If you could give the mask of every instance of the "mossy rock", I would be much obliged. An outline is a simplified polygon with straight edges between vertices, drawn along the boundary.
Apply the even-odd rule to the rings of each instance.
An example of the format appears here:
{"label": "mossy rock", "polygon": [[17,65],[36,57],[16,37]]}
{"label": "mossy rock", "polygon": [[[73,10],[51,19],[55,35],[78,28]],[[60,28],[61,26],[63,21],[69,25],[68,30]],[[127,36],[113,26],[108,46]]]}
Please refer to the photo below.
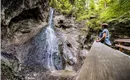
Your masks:
{"label": "mossy rock", "polygon": [[17,72],[14,71],[11,67],[6,65],[7,64],[2,61],[1,64],[1,76],[2,80],[23,80],[18,76]]}
{"label": "mossy rock", "polygon": [[18,60],[14,55],[6,53],[7,52],[1,52],[1,76],[2,80],[22,80],[19,75],[19,65]]}

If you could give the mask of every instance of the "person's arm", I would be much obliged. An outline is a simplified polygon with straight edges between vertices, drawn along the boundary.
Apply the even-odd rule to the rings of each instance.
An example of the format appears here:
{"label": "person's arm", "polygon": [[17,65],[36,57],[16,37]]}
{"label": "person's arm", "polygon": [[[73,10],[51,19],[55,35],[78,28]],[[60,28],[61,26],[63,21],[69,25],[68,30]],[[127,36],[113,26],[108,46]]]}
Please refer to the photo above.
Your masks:
{"label": "person's arm", "polygon": [[99,42],[103,41],[106,37],[106,32],[104,32],[102,38],[99,40],[96,41]]}

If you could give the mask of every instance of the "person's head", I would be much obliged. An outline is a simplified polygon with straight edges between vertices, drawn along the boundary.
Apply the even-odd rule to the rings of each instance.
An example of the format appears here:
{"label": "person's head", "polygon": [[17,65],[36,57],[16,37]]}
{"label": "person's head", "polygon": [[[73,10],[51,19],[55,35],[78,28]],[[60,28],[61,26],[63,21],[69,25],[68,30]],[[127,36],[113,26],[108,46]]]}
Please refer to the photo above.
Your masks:
{"label": "person's head", "polygon": [[102,26],[103,30],[105,28],[108,28],[108,24],[107,23],[103,23]]}

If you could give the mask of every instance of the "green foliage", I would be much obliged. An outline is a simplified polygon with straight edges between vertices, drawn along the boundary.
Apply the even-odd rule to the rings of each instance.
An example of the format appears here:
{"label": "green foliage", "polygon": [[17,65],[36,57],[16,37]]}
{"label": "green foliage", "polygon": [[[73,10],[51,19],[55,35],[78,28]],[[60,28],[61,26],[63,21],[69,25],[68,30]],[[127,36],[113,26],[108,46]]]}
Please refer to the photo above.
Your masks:
{"label": "green foliage", "polygon": [[130,11],[130,1],[128,0],[116,0],[114,1],[113,1],[110,5],[105,11],[101,13],[101,17],[105,19],[105,20],[113,18],[117,18],[121,16],[129,11]]}
{"label": "green foliage", "polygon": [[51,6],[63,13],[69,14],[72,10],[72,4],[68,1],[70,0],[50,0],[50,6]]}
{"label": "green foliage", "polygon": [[[119,18],[120,17],[125,15],[126,17],[125,13],[126,14],[130,12],[130,1],[128,0],[50,0],[50,6],[51,6],[63,13],[70,14],[71,14],[76,17],[76,21],[80,21],[84,20],[88,21],[86,23],[87,27],[93,28],[95,29],[99,29],[101,23],[110,21],[110,20]],[[130,16],[126,16],[129,17],[130,17]]]}

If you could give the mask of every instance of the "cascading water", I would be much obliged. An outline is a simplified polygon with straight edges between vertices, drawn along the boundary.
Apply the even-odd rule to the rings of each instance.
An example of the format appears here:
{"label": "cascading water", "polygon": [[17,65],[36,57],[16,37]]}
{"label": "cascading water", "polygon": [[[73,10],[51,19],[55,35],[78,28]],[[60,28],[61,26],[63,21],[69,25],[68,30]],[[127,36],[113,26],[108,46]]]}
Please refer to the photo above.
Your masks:
{"label": "cascading water", "polygon": [[58,39],[55,34],[53,20],[53,11],[54,11],[51,7],[50,10],[50,14],[49,23],[47,27],[46,28],[42,28],[44,29],[36,36],[34,38],[32,41],[32,43],[33,47],[30,50],[30,51],[27,56],[27,60],[25,62],[26,64],[32,66],[30,67],[35,66],[41,66],[46,68],[50,70],[59,70],[63,69],[62,58],[59,52],[58,45]]}
{"label": "cascading water", "polygon": [[47,65],[50,70],[55,70],[55,66],[56,66],[54,62],[55,62],[55,56],[58,56],[59,51],[58,48],[58,40],[55,34],[53,27],[54,27],[53,22],[53,11],[54,11],[51,7],[50,10],[50,16],[49,23],[48,27],[47,27],[45,32],[46,34],[46,40],[47,38],[46,44],[46,48],[48,56],[47,55],[48,64]]}

